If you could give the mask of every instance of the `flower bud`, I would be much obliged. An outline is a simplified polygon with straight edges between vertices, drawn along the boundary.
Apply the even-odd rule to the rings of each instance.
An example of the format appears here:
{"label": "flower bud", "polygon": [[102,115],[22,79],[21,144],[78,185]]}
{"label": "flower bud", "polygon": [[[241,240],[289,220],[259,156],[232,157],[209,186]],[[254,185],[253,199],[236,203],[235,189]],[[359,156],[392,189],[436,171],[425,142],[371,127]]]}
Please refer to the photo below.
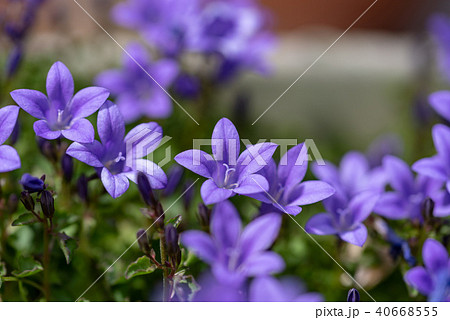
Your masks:
{"label": "flower bud", "polygon": [[205,228],[209,227],[210,222],[211,210],[203,203],[199,203],[198,208],[197,215],[200,222],[200,225]]}
{"label": "flower bud", "polygon": [[157,203],[156,198],[155,198],[147,176],[143,173],[139,171],[137,178],[137,182],[138,188],[144,202],[149,206],[156,207]]}
{"label": "flower bud", "polygon": [[77,191],[78,195],[82,201],[86,203],[89,201],[88,192],[88,180],[87,178],[83,173],[79,178],[77,182]]}
{"label": "flower bud", "polygon": [[45,139],[38,137],[37,142],[41,153],[48,159],[52,162],[57,162],[58,156],[58,151],[55,145],[53,144],[49,141]]}
{"label": "flower bud", "polygon": [[422,205],[422,215],[424,220],[427,221],[431,218],[433,217],[434,208],[435,204],[433,200],[431,198],[427,197],[424,201]]}
{"label": "flower bud", "polygon": [[34,210],[35,206],[35,203],[32,197],[28,191],[22,191],[21,194],[20,200],[24,205],[26,209],[30,211]]}
{"label": "flower bud", "polygon": [[54,213],[55,211],[54,204],[54,200],[53,196],[50,191],[46,190],[45,189],[42,193],[40,200],[40,203],[42,211],[45,217],[49,218],[49,219],[53,218]]}
{"label": "flower bud", "polygon": [[347,302],[360,302],[360,295],[357,289],[353,288],[349,290],[347,298]]}
{"label": "flower bud", "polygon": [[40,192],[44,190],[45,186],[44,181],[27,173],[25,173],[22,177],[19,183],[24,187],[22,188],[30,193],[39,192]]}
{"label": "flower bud", "polygon": [[165,237],[167,249],[167,253],[169,258],[171,262],[174,267],[177,267],[179,263],[181,260],[181,251],[179,245],[179,235],[177,230],[172,224],[168,224],[165,228]]}
{"label": "flower bud", "polygon": [[72,178],[73,174],[73,158],[66,154],[64,154],[61,160],[61,166],[63,174],[64,179],[66,182],[70,182]]}
{"label": "flower bud", "polygon": [[139,229],[136,235],[139,247],[141,251],[147,255],[150,254],[151,249],[149,244],[147,234],[145,230],[143,229]]}
{"label": "flower bud", "polygon": [[184,186],[184,192],[183,197],[182,197],[185,210],[188,210],[191,204],[195,193],[195,189],[193,185],[193,181],[191,180],[187,180]]}
{"label": "flower bud", "polygon": [[166,188],[164,189],[162,193],[164,197],[167,197],[173,194],[175,190],[179,184],[182,177],[184,171],[182,167],[178,165],[173,165],[170,169],[168,173],[168,176]]}

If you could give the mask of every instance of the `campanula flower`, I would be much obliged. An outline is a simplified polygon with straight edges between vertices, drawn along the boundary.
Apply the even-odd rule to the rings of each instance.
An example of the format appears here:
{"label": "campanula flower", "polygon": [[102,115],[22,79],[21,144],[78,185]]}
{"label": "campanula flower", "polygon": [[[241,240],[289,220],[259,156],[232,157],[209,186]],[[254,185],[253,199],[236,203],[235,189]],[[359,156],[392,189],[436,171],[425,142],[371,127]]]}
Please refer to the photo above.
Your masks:
{"label": "campanula flower", "polygon": [[434,198],[436,203],[443,183],[430,177],[419,175],[415,178],[409,166],[402,160],[393,156],[386,156],[383,161],[383,166],[386,172],[392,191],[388,191],[382,194],[374,210],[378,214],[387,218],[396,220],[401,219],[409,219],[422,221],[422,210],[424,202],[427,198]]}
{"label": "campanula flower", "polygon": [[213,157],[202,150],[190,150],[182,152],[175,157],[175,161],[186,168],[208,179],[201,187],[201,195],[205,204],[211,204],[223,201],[231,197],[236,194],[251,195],[262,191],[267,191],[269,186],[267,180],[261,175],[256,173],[262,169],[268,163],[276,149],[277,145],[273,143],[261,143],[247,147],[245,151],[240,154],[240,142],[238,133],[232,122],[226,118],[222,118],[216,125],[213,132],[211,141]]}
{"label": "campanula flower", "polygon": [[7,172],[15,170],[21,168],[21,162],[19,156],[17,152],[12,146],[2,145],[10,136],[13,131],[16,124],[19,112],[19,108],[16,106],[7,106],[0,109],[0,172]]}
{"label": "campanula flower", "polygon": [[386,183],[386,176],[382,167],[371,168],[368,159],[361,153],[353,151],[346,154],[341,160],[339,168],[326,160],[325,165],[314,164],[312,169],[315,176],[331,185],[336,191],[337,196],[348,202],[356,195],[363,191],[368,191],[379,192],[383,191]]}
{"label": "campanula flower", "polygon": [[443,75],[450,81],[450,19],[446,16],[438,14],[431,18],[430,23],[430,30],[436,42],[438,49],[438,53],[440,68]]}
{"label": "campanula flower", "polygon": [[151,188],[156,189],[160,189],[164,188],[167,182],[167,177],[161,168],[149,160],[142,159],[147,155],[156,149],[162,138],[162,128],[155,122],[144,123],[137,126],[133,129],[125,136],[125,124],[122,116],[117,106],[108,101],[99,111],[98,116],[97,127],[101,142],[95,140],[90,144],[72,143],[67,150],[67,154],[78,160],[96,168],[106,190],[114,198],[120,197],[128,188],[130,180],[136,183],[137,179],[137,173],[142,172],[146,174],[150,182]]}
{"label": "campanula flower", "polygon": [[138,64],[124,53],[122,69],[108,70],[101,73],[96,78],[95,83],[109,89],[116,98],[117,104],[127,124],[135,121],[144,116],[152,118],[167,118],[172,112],[172,101],[165,91],[175,78],[178,72],[178,66],[174,61],[166,59],[161,59],[156,62],[151,60],[144,47],[136,43],[128,46],[127,51],[138,63]]}
{"label": "campanula flower", "polygon": [[50,140],[59,138],[61,135],[70,140],[82,143],[91,143],[94,139],[94,129],[91,123],[85,118],[96,112],[101,107],[108,97],[109,93],[106,89],[98,87],[90,87],[83,89],[74,95],[74,84],[72,76],[67,67],[62,62],[56,62],[51,68],[47,77],[46,87],[48,97],[36,90],[21,89],[11,92],[11,96],[22,109],[39,120],[35,122],[33,127],[37,136]]}
{"label": "campanula flower", "polygon": [[373,210],[376,203],[380,195],[371,191],[364,191],[355,196],[349,201],[344,200],[338,196],[333,196],[323,201],[327,213],[320,213],[312,216],[306,224],[305,229],[308,233],[320,235],[336,235],[342,240],[361,247],[366,242],[367,236],[367,229],[363,223]]}
{"label": "campanula flower", "polygon": [[249,292],[249,301],[252,302],[323,302],[323,297],[318,293],[310,292],[306,292],[304,285],[294,277],[284,277],[279,280],[273,277],[267,276],[255,278],[250,285]]}
{"label": "campanula flower", "polygon": [[450,302],[450,262],[449,255],[446,248],[439,242],[430,238],[425,241],[422,250],[422,255],[425,267],[420,266],[410,269],[405,275],[405,281],[411,286],[418,290],[422,294],[428,297],[428,301],[446,301]]}
{"label": "campanula flower", "polygon": [[42,192],[45,188],[45,184],[44,180],[37,177],[35,177],[27,173],[25,173],[22,177],[20,181],[20,184],[24,187],[22,188],[30,193],[38,192]]}
{"label": "campanula flower", "polygon": [[446,183],[447,190],[450,194],[450,128],[441,124],[437,124],[432,128],[432,133],[434,144],[437,151],[437,155],[419,160],[412,166],[413,170],[421,174],[438,180]]}
{"label": "campanula flower", "polygon": [[328,183],[320,181],[302,181],[306,173],[308,164],[308,158],[307,147],[303,144],[299,144],[288,151],[281,159],[278,168],[272,158],[269,162],[259,173],[266,178],[269,184],[268,192],[262,192],[252,196],[264,203],[261,209],[262,213],[267,211],[272,212],[276,211],[296,215],[302,211],[300,206],[314,203],[327,198],[334,194],[334,190]]}
{"label": "campanula flower", "polygon": [[130,0],[117,4],[112,11],[112,16],[115,22],[120,25],[137,31],[152,45],[161,51],[164,56],[177,56],[185,46],[187,31],[196,15],[197,15],[198,4],[198,0],[166,0],[162,1],[156,0]]}
{"label": "campanula flower", "polygon": [[214,207],[210,226],[211,234],[200,231],[186,231],[181,235],[181,240],[184,245],[201,259],[210,265],[212,273],[219,283],[237,286],[243,283],[246,278],[251,277],[268,275],[284,270],[284,262],[279,255],[268,250],[274,242],[281,226],[281,215],[274,213],[265,215],[257,218],[251,222],[242,230],[242,224],[238,212],[230,202],[224,201]]}
{"label": "campanula flower", "polygon": [[440,91],[434,93],[429,96],[429,103],[438,114],[448,121],[450,121],[450,91]]}

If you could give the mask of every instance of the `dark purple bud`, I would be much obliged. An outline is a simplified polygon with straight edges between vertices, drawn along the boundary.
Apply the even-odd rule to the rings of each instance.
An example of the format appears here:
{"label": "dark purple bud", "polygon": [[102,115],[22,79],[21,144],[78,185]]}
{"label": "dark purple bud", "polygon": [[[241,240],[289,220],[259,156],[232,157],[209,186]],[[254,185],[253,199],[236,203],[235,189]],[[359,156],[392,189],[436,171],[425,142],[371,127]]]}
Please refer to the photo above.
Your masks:
{"label": "dark purple bud", "polygon": [[22,188],[30,193],[38,192],[42,192],[45,188],[45,184],[43,180],[39,178],[29,175],[31,174],[25,173],[22,177],[20,181],[20,184],[24,187]]}
{"label": "dark purple bud", "polygon": [[407,241],[405,241],[402,243],[401,250],[402,248],[403,257],[410,267],[412,267],[416,266],[417,262],[416,258],[412,255],[410,247]]}
{"label": "dark purple bud", "polygon": [[53,162],[57,162],[58,156],[58,150],[56,146],[49,141],[45,139],[38,137],[37,140],[38,145],[41,152],[47,159]]}
{"label": "dark purple bud", "polygon": [[82,174],[77,181],[77,191],[78,195],[82,201],[86,203],[89,201],[88,192],[88,181],[87,177],[83,174]]}
{"label": "dark purple bud", "polygon": [[165,226],[165,236],[167,251],[168,256],[173,266],[177,267],[179,263],[181,260],[181,251],[179,245],[179,235],[177,230],[173,225],[169,223],[169,224]]}
{"label": "dark purple bud", "polygon": [[431,198],[427,197],[424,201],[422,205],[422,215],[424,220],[427,221],[433,217],[434,208],[435,204],[433,200]]}
{"label": "dark purple bud", "polygon": [[72,178],[73,174],[73,158],[69,156],[66,154],[64,154],[61,161],[61,166],[63,173],[64,180],[67,182],[70,182]]}
{"label": "dark purple bud", "polygon": [[185,209],[187,210],[190,208],[195,192],[195,187],[193,186],[193,182],[192,180],[188,180],[184,185],[184,191],[182,199],[183,199],[183,204]]}
{"label": "dark purple bud", "polygon": [[249,120],[250,100],[248,93],[244,92],[242,92],[237,95],[233,110],[233,118],[235,119],[235,123],[237,123],[237,125],[244,125],[249,122],[247,121]]}
{"label": "dark purple bud", "polygon": [[10,136],[9,139],[9,144],[12,145],[13,145],[18,141],[20,133],[20,122],[18,121],[16,121],[16,123],[14,127],[13,131]]}
{"label": "dark purple bud", "polygon": [[35,206],[35,203],[32,197],[28,191],[22,191],[21,194],[20,200],[24,205],[26,209],[30,211],[34,210]]}
{"label": "dark purple bud", "polygon": [[175,81],[173,87],[175,92],[182,97],[188,99],[193,99],[197,98],[200,92],[200,84],[199,80],[195,77],[187,74],[181,74]]}
{"label": "dark purple bud", "polygon": [[6,78],[9,79],[14,76],[14,75],[19,67],[22,60],[23,52],[22,48],[20,45],[16,45],[10,53],[7,60],[6,65]]}
{"label": "dark purple bud", "polygon": [[139,191],[143,200],[147,205],[152,207],[156,207],[158,203],[154,195],[147,176],[143,173],[139,171],[137,178],[137,183]]}
{"label": "dark purple bud", "polygon": [[145,229],[139,229],[136,235],[139,247],[141,251],[147,255],[149,255],[151,250],[148,239],[148,237]]}
{"label": "dark purple bud", "polygon": [[200,203],[198,206],[198,210],[197,212],[198,218],[200,222],[200,225],[205,228],[208,228],[210,224],[211,211],[204,203]]}
{"label": "dark purple bud", "polygon": [[168,173],[168,177],[167,184],[166,188],[164,189],[162,193],[164,197],[167,197],[173,194],[175,190],[178,186],[180,182],[183,175],[184,171],[182,167],[178,165],[173,165],[170,169]]}
{"label": "dark purple bud", "polygon": [[347,298],[347,302],[360,302],[360,295],[357,289],[353,288],[349,290]]}
{"label": "dark purple bud", "polygon": [[41,195],[40,199],[40,203],[42,211],[45,217],[49,218],[49,219],[53,218],[54,213],[55,211],[54,204],[54,200],[53,196],[51,192],[47,190],[44,190]]}

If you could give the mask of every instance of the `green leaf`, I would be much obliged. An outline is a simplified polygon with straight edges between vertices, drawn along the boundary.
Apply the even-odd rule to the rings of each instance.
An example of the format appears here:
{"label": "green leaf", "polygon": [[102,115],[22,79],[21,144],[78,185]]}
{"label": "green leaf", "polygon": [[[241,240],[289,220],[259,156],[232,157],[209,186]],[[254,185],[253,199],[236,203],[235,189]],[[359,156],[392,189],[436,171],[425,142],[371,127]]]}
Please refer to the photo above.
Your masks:
{"label": "green leaf", "polygon": [[77,249],[78,245],[75,239],[72,238],[63,232],[58,234],[59,241],[59,245],[64,254],[67,263],[68,265],[71,261],[73,256],[74,251]]}
{"label": "green leaf", "polygon": [[31,257],[26,257],[20,256],[18,260],[18,270],[11,271],[13,275],[19,278],[27,277],[35,274],[40,272],[44,269],[43,268],[40,262],[36,261]]}
{"label": "green leaf", "polygon": [[127,280],[133,278],[133,277],[152,273],[156,270],[156,267],[150,260],[147,256],[142,256],[128,266],[126,271],[125,273],[125,277]]}
{"label": "green leaf", "polygon": [[172,224],[176,229],[182,221],[182,216],[180,215],[178,215],[170,219],[165,223],[167,224],[165,225]]}
{"label": "green leaf", "polygon": [[31,213],[25,213],[21,215],[16,219],[12,222],[12,226],[20,226],[32,224],[38,222],[38,219]]}
{"label": "green leaf", "polygon": [[5,276],[7,273],[6,265],[5,262],[0,262],[0,277],[3,276]]}

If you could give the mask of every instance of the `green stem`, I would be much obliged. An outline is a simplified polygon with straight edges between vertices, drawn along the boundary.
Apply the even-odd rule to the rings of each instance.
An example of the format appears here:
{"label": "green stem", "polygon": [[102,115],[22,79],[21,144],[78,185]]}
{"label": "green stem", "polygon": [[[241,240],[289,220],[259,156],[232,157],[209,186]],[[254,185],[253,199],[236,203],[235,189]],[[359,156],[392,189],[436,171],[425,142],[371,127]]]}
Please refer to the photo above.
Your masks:
{"label": "green stem", "polygon": [[49,271],[50,265],[50,241],[49,241],[51,229],[49,226],[47,221],[45,221],[44,238],[44,243],[43,247],[44,249],[43,264],[44,280],[43,284],[45,300],[50,302],[50,269]]}
{"label": "green stem", "polygon": [[22,281],[22,282],[34,287],[42,292],[44,292],[44,288],[38,284],[28,279],[24,278],[9,277],[2,277],[2,280],[6,282],[17,282]]}
{"label": "green stem", "polygon": [[166,247],[165,234],[163,230],[160,235],[160,246],[161,264],[163,267],[163,302],[168,302],[169,300],[169,290],[170,292],[169,283],[169,278],[168,280],[169,271],[167,267],[166,266]]}

